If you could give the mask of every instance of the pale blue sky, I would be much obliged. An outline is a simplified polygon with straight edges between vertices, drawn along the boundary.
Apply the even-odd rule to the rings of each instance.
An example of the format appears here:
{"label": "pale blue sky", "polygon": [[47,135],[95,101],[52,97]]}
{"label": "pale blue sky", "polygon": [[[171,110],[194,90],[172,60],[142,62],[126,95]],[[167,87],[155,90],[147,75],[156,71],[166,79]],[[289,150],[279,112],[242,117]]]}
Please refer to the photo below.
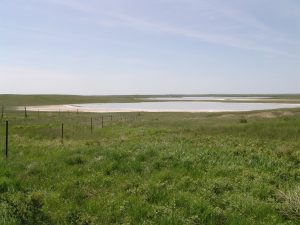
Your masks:
{"label": "pale blue sky", "polygon": [[74,94],[168,94],[172,93],[193,94],[224,93],[300,93],[300,0],[145,0],[4,0],[0,0],[0,93],[51,93]]}

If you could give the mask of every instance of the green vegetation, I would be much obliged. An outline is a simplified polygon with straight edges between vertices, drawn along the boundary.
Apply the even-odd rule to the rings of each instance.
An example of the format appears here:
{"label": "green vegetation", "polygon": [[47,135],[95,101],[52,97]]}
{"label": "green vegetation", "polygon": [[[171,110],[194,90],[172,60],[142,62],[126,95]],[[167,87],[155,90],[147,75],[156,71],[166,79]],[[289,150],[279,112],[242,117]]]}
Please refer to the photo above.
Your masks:
{"label": "green vegetation", "polygon": [[91,96],[69,95],[0,95],[0,103],[6,106],[24,106],[28,105],[32,106],[39,105],[50,105],[65,104],[96,103],[119,102],[132,102],[136,101],[134,96]]}
{"label": "green vegetation", "polygon": [[[112,122],[109,114],[73,113],[38,113],[28,112],[28,119],[24,118],[24,112],[7,112],[0,123],[0,147],[4,149],[5,120],[9,120],[9,156],[6,160],[3,153],[0,158],[0,225],[24,224],[215,224],[300,224],[299,190],[300,172],[300,109],[241,113],[140,113],[124,113],[112,114]],[[63,121],[65,128],[64,144],[61,143],[61,125]],[[93,117],[94,127],[92,135],[90,128],[90,117]],[[104,114],[104,128],[101,127],[101,118]]]}
{"label": "green vegetation", "polygon": [[[8,95],[0,94],[0,103],[6,107],[17,106],[26,106],[47,105],[70,104],[98,103],[109,103],[113,102],[116,103],[139,102],[141,98],[169,97],[221,97],[218,95],[156,95],[136,95],[120,96],[116,95],[112,96],[91,96],[69,95]],[[269,97],[269,99],[265,99],[257,101],[254,100],[253,102],[262,102],[295,103],[300,103],[300,95],[237,95],[221,95],[221,96],[226,97]],[[246,102],[248,101],[236,100],[225,100],[232,102]],[[219,100],[215,102],[224,102]],[[147,101],[145,98],[143,101]]]}

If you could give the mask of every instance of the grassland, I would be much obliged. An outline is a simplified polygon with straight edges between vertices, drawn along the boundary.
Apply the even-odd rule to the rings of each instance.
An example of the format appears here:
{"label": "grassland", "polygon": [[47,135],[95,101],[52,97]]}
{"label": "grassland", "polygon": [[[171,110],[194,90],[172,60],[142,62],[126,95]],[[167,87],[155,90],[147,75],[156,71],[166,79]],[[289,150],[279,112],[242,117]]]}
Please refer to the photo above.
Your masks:
{"label": "grassland", "polygon": [[[8,111],[0,123],[0,147],[4,149],[4,122],[9,120],[9,156],[6,160],[3,153],[0,158],[0,224],[137,224],[300,224],[300,191],[299,187],[300,175],[300,109],[285,110],[239,113],[141,113],[103,114],[80,113],[43,113],[29,112],[26,120],[23,112]],[[60,131],[62,121],[65,127],[65,139],[62,145]],[[90,117],[93,117],[94,128],[92,134],[90,128]],[[102,114],[104,117],[104,127],[102,128]],[[14,100],[16,104],[20,104],[20,100]]]}
{"label": "grassland", "polygon": [[0,102],[2,105],[9,106],[24,106],[28,105],[32,106],[41,105],[48,105],[69,104],[73,104],[78,103],[76,104],[91,103],[96,103],[119,102],[132,102],[136,101],[135,98],[137,96],[91,96],[69,95],[0,95]]}
{"label": "grassland", "polygon": [[[167,97],[219,97],[220,95],[188,95],[190,96],[182,95],[136,95],[120,96],[116,95],[112,96],[91,96],[69,95],[10,95],[0,94],[0,104],[6,106],[6,107],[23,106],[52,105],[67,104],[73,104],[96,103],[113,103],[111,102],[119,103],[136,102],[140,102],[142,98],[144,101],[148,101],[144,98]],[[255,102],[267,102],[290,103],[300,103],[300,95],[294,95],[254,95],[222,95],[224,97],[269,97],[269,99],[261,100]],[[231,102],[248,102],[246,101],[241,101],[231,100]]]}

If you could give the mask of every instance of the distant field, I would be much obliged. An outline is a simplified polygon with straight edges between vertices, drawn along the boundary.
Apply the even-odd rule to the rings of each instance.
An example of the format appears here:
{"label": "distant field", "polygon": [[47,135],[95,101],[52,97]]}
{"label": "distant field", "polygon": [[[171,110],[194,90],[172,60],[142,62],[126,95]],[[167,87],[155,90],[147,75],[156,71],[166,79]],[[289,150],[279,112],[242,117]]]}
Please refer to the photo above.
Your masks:
{"label": "distant field", "polygon": [[[99,103],[105,103],[114,102],[118,103],[131,102],[138,102],[142,100],[139,99],[143,99],[142,101],[146,101],[145,98],[164,97],[187,97],[187,95],[150,95],[144,96],[140,95],[122,96],[90,96],[68,95],[0,95],[0,105],[9,106],[25,106],[48,105],[68,104]],[[289,103],[287,102],[295,103],[299,103],[300,99],[300,95],[188,95],[188,97],[204,97],[202,96],[211,97],[219,96],[230,97],[271,97],[267,100],[262,100],[258,102],[278,102]]]}
{"label": "distant field", "polygon": [[66,95],[0,95],[0,104],[7,106],[24,106],[28,105],[32,106],[37,105],[52,105],[65,104],[85,103],[120,102],[131,102],[135,101],[133,96],[88,96]]}

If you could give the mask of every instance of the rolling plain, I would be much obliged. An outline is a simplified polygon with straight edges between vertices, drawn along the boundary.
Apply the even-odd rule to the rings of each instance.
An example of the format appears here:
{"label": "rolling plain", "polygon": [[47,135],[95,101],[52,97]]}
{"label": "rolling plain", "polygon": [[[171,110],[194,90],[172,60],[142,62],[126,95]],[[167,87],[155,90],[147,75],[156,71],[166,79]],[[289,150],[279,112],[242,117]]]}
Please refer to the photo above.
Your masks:
{"label": "rolling plain", "polygon": [[[283,109],[268,111],[204,113],[148,113],[144,112],[124,113],[52,112],[27,112],[15,110],[14,106],[100,102],[132,102],[134,97],[97,97],[93,100],[71,96],[8,96],[0,96],[5,108],[0,124],[0,146],[2,154],[0,158],[0,225],[24,224],[188,224],[300,224],[300,109]],[[8,158],[4,155],[5,143],[5,125],[7,120],[9,124]],[[64,126],[64,135],[62,140],[62,122]],[[299,101],[296,96],[290,101]]]}

